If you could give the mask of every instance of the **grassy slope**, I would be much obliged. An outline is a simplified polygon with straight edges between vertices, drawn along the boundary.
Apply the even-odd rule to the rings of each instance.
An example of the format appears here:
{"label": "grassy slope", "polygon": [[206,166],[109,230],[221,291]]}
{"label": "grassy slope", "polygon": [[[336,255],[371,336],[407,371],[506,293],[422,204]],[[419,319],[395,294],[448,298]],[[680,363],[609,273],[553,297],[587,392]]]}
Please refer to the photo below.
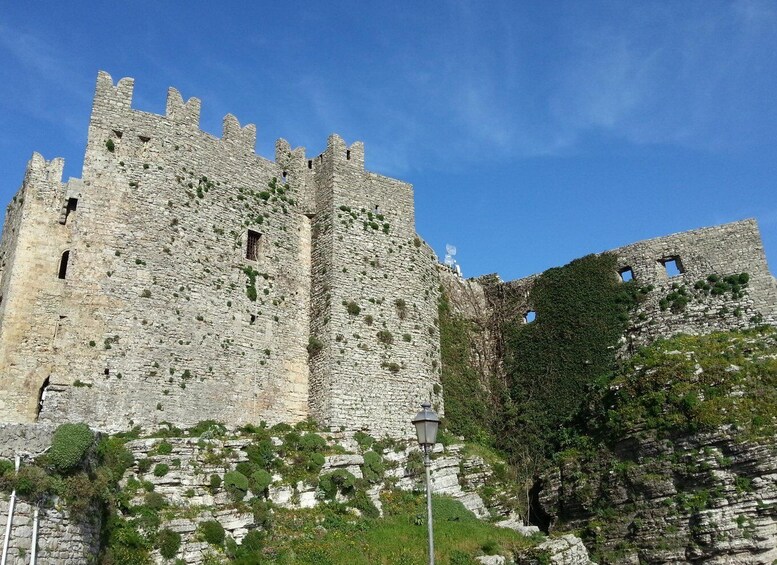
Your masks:
{"label": "grassy slope", "polygon": [[[424,496],[390,491],[383,498],[386,517],[382,519],[366,519],[342,511],[336,506],[297,511],[280,510],[276,512],[273,532],[267,542],[263,555],[267,563],[288,563],[317,565],[338,564],[361,564],[422,565],[426,563],[427,537]],[[530,540],[510,530],[499,528],[477,519],[457,502],[445,497],[434,497],[435,556],[438,563],[475,564],[473,557],[491,551],[509,555],[516,550],[534,545]]]}

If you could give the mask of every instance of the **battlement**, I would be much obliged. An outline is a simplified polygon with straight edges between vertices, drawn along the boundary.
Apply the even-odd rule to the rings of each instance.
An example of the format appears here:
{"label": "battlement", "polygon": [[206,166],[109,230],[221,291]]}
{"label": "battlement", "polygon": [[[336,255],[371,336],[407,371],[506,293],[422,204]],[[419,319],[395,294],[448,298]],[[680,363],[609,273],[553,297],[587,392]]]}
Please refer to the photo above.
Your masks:
{"label": "battlement", "polygon": [[34,152],[27,165],[24,178],[24,185],[38,184],[45,186],[51,186],[62,182],[65,162],[63,158],[54,158],[47,161],[40,153]]}
{"label": "battlement", "polygon": [[166,103],[166,117],[185,126],[190,125],[199,128],[199,124],[201,107],[201,101],[197,98],[193,97],[184,103],[182,96],[178,90],[173,87],[169,87]]}
{"label": "battlement", "polygon": [[[91,123],[105,136],[113,131],[124,135],[120,125],[135,122],[147,131],[157,126],[162,127],[165,121],[175,126],[220,142],[231,152],[237,155],[261,157],[256,155],[257,127],[253,124],[241,125],[237,117],[230,113],[224,116],[221,139],[200,130],[201,100],[193,96],[184,102],[182,95],[175,87],[169,87],[166,102],[166,112],[164,116],[132,109],[134,78],[124,77],[115,84],[111,75],[104,71],[99,71],[96,85]],[[280,139],[276,142],[276,163],[286,170],[294,170],[301,174],[314,174],[326,161],[350,165],[364,172],[364,147],[362,142],[355,142],[349,146],[339,135],[333,134],[328,137],[326,149],[316,157],[307,158],[304,148],[297,148],[292,152],[291,147],[286,140]],[[293,164],[288,158],[293,154]]]}

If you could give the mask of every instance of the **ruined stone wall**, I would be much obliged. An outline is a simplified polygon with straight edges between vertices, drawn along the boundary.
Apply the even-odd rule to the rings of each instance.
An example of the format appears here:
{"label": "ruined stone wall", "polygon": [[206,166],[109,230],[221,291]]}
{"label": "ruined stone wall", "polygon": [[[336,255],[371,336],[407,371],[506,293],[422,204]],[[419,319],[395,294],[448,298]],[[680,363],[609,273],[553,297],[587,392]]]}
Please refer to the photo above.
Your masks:
{"label": "ruined stone wall", "polygon": [[[99,550],[100,524],[76,523],[71,520],[66,513],[55,506],[43,506],[38,513],[37,552],[36,565],[80,565],[93,562]],[[16,499],[9,544],[7,565],[25,565],[31,562],[32,536],[35,506],[25,501]],[[5,534],[6,522],[8,518],[10,496],[2,492],[0,496],[0,530]]]}
{"label": "ruined stone wall", "polygon": [[[622,353],[627,354],[659,337],[666,337],[679,333],[695,334],[721,330],[746,328],[762,323],[777,324],[777,283],[768,268],[757,224],[753,219],[694,230],[648,240],[611,250],[618,259],[618,270],[612,277],[632,278],[643,291],[642,298],[631,320],[631,325],[624,338]],[[526,278],[502,283],[497,277],[484,277],[477,281],[484,285],[493,313],[494,324],[500,326],[509,321],[522,319],[533,308],[529,296],[538,274]],[[741,296],[734,295],[730,290],[718,295],[704,289],[703,284],[714,287],[709,275],[721,278],[746,273],[749,280],[741,289]],[[682,272],[671,276],[665,264],[673,260]],[[672,299],[671,294],[680,291],[688,297],[684,304]]]}
{"label": "ruined stone wall", "polygon": [[[634,317],[633,324],[626,337],[628,347],[632,349],[649,343],[658,337],[684,333],[695,334],[727,329],[741,329],[761,323],[777,324],[777,283],[768,268],[760,235],[756,221],[751,219],[732,223],[689,231],[640,242],[613,250],[618,259],[620,270],[629,269],[638,285],[654,288],[646,294]],[[699,287],[704,283],[710,285],[709,275],[722,277],[746,273],[749,279],[741,297],[735,296],[729,291],[719,295],[709,294]],[[690,296],[687,305],[681,308],[673,307],[672,301],[667,299],[671,293],[680,290]],[[670,276],[664,263],[675,260],[681,273]]]}
{"label": "ruined stone wall", "polygon": [[472,332],[470,336],[472,349],[470,362],[477,369],[482,378],[481,382],[484,386],[489,387],[490,377],[500,375],[500,368],[497,345],[501,342],[499,328],[494,322],[494,313],[486,293],[487,286],[477,279],[463,279],[455,272],[446,266],[440,265],[438,269],[441,284],[453,312],[472,323]]}
{"label": "ruined stone wall", "polygon": [[[20,282],[8,292],[17,316],[24,316],[25,335],[36,337],[37,349],[5,332],[4,391],[18,391],[33,403],[9,413],[12,420],[33,421],[38,388],[50,378],[40,420],[88,422],[102,429],[123,429],[134,423],[151,425],[164,420],[183,425],[210,418],[235,424],[250,421],[297,421],[307,416],[307,345],[310,286],[309,219],[296,211],[297,187],[278,182],[270,189],[271,178],[283,179],[280,166],[254,155],[255,130],[252,125],[241,129],[233,117],[226,118],[221,140],[198,130],[199,101],[182,102],[179,93],[170,90],[166,117],[131,110],[132,79],[124,79],[115,87],[109,75],[99,75],[82,181],[71,183],[79,186],[77,210],[62,225],[57,221],[69,195],[56,177],[45,188],[52,196],[30,212],[21,229],[32,232],[29,245],[20,239],[16,246],[34,249],[38,271],[13,269]],[[256,260],[246,258],[248,229],[261,233]],[[43,191],[36,172],[45,165],[34,160],[25,191]],[[58,262],[63,246],[71,252],[66,279],[57,279]],[[36,370],[19,363],[32,362]]]}
{"label": "ruined stone wall", "polygon": [[56,304],[65,299],[68,290],[58,276],[62,253],[68,246],[68,236],[59,228],[58,219],[66,190],[61,180],[64,163],[60,158],[47,162],[37,153],[29,162],[22,187],[9,206],[0,247],[0,263],[2,267],[2,304],[0,310],[3,322],[0,328],[0,410],[5,421],[31,421],[38,402],[39,389],[51,370],[49,355],[57,326]]}

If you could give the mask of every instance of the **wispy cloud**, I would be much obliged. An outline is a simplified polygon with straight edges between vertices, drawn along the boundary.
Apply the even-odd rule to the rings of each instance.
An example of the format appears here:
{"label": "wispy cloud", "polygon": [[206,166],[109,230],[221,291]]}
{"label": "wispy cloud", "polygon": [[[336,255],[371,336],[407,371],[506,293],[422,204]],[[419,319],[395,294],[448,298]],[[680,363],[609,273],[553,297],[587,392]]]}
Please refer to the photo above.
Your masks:
{"label": "wispy cloud", "polygon": [[[15,112],[21,111],[37,119],[54,123],[66,129],[72,137],[82,138],[84,124],[77,119],[77,115],[70,111],[62,111],[63,107],[77,104],[88,107],[91,94],[77,79],[79,73],[75,70],[75,66],[63,56],[64,51],[35,35],[17,30],[0,21],[0,51],[7,53],[6,66],[20,66],[24,72],[14,72],[14,77],[25,76],[23,84],[16,81],[3,87],[4,95],[0,97],[0,104],[12,104]],[[56,98],[51,96],[51,92],[57,92]]]}

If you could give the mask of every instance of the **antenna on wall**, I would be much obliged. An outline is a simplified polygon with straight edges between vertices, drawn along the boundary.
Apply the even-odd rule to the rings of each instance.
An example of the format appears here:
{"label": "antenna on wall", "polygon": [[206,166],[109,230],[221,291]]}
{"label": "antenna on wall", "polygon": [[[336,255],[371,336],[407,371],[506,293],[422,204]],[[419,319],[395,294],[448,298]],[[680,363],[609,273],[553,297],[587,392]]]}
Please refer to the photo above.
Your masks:
{"label": "antenna on wall", "polygon": [[454,245],[446,244],[446,253],[444,261],[444,264],[461,276],[461,271],[460,267],[454,257],[457,253],[457,249]]}

